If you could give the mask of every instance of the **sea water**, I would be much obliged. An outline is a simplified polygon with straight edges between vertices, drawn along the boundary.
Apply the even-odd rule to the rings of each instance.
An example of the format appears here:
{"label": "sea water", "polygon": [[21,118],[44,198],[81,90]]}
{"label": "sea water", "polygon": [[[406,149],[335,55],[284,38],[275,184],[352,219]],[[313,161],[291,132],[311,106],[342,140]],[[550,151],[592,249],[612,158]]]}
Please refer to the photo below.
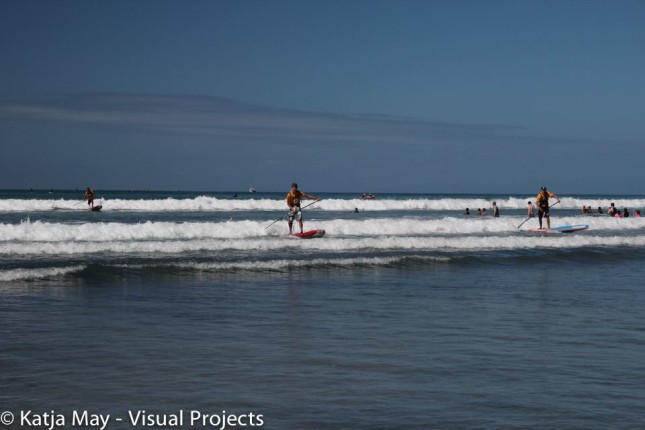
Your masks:
{"label": "sea water", "polygon": [[[643,428],[645,424],[645,268],[645,221],[639,218],[617,219],[602,215],[583,215],[580,206],[644,209],[645,196],[562,196],[562,203],[552,209],[552,225],[589,224],[589,230],[572,234],[536,234],[525,231],[538,226],[536,218],[526,222],[526,204],[534,195],[380,195],[370,202],[349,194],[312,193],[324,199],[304,210],[305,229],[326,229],[325,238],[305,240],[288,237],[284,193],[222,193],[157,192],[97,192],[102,212],[89,212],[80,192],[0,191],[0,411],[71,414],[80,408],[124,418],[108,428],[138,428],[127,421],[128,413],[166,418],[191,411],[215,415],[262,414],[264,428],[279,429]],[[495,199],[502,217],[476,216],[477,208],[489,208]],[[203,422],[195,428],[216,428]]]}

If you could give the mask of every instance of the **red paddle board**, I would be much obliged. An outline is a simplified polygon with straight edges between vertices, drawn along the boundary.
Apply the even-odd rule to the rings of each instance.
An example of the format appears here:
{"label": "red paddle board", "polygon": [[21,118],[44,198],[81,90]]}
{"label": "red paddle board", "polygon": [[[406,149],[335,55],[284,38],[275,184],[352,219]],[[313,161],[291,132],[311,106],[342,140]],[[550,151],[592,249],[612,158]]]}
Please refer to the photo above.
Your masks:
{"label": "red paddle board", "polygon": [[301,233],[299,233],[291,234],[291,236],[298,238],[306,239],[313,238],[320,238],[324,236],[325,234],[325,230],[319,229],[321,230],[312,230]]}

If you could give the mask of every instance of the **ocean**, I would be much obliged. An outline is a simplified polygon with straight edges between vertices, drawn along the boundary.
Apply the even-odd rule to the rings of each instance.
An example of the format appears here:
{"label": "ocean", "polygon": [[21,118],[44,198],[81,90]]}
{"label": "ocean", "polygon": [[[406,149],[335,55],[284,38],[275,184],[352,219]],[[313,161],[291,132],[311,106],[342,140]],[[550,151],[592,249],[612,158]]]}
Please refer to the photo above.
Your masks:
{"label": "ocean", "polygon": [[[408,429],[645,429],[645,268],[645,221],[641,218],[619,219],[581,213],[581,206],[645,209],[645,196],[561,195],[562,203],[552,208],[552,225],[589,224],[588,230],[571,234],[530,234],[538,219],[526,221],[526,203],[536,195],[377,194],[376,200],[360,200],[358,194],[312,193],[323,200],[303,210],[305,229],[325,229],[326,237],[306,240],[288,237],[284,193],[191,192],[97,191],[101,212],[89,212],[81,191],[0,191],[0,417],[14,416],[12,428],[46,428],[42,415],[64,418],[55,428],[71,428],[74,412],[110,414],[109,429],[130,428]],[[477,208],[490,208],[494,199],[500,208],[501,218],[476,215]]]}

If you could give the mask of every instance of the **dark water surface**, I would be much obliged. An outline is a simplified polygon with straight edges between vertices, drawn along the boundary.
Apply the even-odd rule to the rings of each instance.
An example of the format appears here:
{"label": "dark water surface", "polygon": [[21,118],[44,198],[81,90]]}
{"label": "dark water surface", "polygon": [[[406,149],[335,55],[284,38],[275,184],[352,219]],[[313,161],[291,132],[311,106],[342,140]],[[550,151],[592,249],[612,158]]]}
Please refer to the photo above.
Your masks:
{"label": "dark water surface", "polygon": [[[176,413],[178,409],[263,414],[266,429],[449,429],[494,428],[630,429],[645,427],[645,301],[642,258],[618,255],[598,261],[536,261],[514,257],[495,258],[493,262],[472,260],[389,266],[307,268],[283,272],[233,273],[120,270],[98,268],[64,279],[14,282],[0,285],[0,406],[11,411],[30,409],[68,414],[75,409],[88,409],[126,417],[128,410],[144,409],[151,413]],[[109,428],[132,428],[126,422]]]}

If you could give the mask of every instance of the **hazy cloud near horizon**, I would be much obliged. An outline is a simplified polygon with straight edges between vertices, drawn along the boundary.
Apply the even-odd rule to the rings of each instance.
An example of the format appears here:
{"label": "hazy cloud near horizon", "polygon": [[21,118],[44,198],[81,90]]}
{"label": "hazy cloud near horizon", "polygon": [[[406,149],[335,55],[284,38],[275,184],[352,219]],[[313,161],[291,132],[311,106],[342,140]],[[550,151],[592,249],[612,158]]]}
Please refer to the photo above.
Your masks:
{"label": "hazy cloud near horizon", "polygon": [[324,141],[328,143],[353,141],[360,142],[419,144],[454,139],[464,140],[507,134],[522,128],[516,126],[493,124],[460,124],[374,114],[349,114],[318,112],[249,104],[222,97],[208,96],[131,94],[125,93],[92,93],[38,101],[0,102],[0,116],[35,121],[53,121],[139,129],[156,132],[166,132],[208,135],[244,139],[308,139]]}
{"label": "hazy cloud near horizon", "polygon": [[505,125],[452,123],[384,115],[329,113],[250,104],[223,97],[99,92],[0,103],[0,120],[5,124],[3,142],[7,150],[0,166],[0,180],[4,187],[76,187],[82,177],[102,188],[237,189],[260,183],[263,189],[276,189],[297,179],[317,190],[431,191],[474,192],[480,191],[519,192],[546,182],[578,192],[596,192],[615,189],[615,181],[574,173],[581,153],[595,154],[594,161],[587,160],[583,165],[593,172],[608,162],[621,167],[622,191],[639,189],[638,157],[625,158],[623,154],[637,149],[642,143],[578,139],[536,136],[536,130]]}

